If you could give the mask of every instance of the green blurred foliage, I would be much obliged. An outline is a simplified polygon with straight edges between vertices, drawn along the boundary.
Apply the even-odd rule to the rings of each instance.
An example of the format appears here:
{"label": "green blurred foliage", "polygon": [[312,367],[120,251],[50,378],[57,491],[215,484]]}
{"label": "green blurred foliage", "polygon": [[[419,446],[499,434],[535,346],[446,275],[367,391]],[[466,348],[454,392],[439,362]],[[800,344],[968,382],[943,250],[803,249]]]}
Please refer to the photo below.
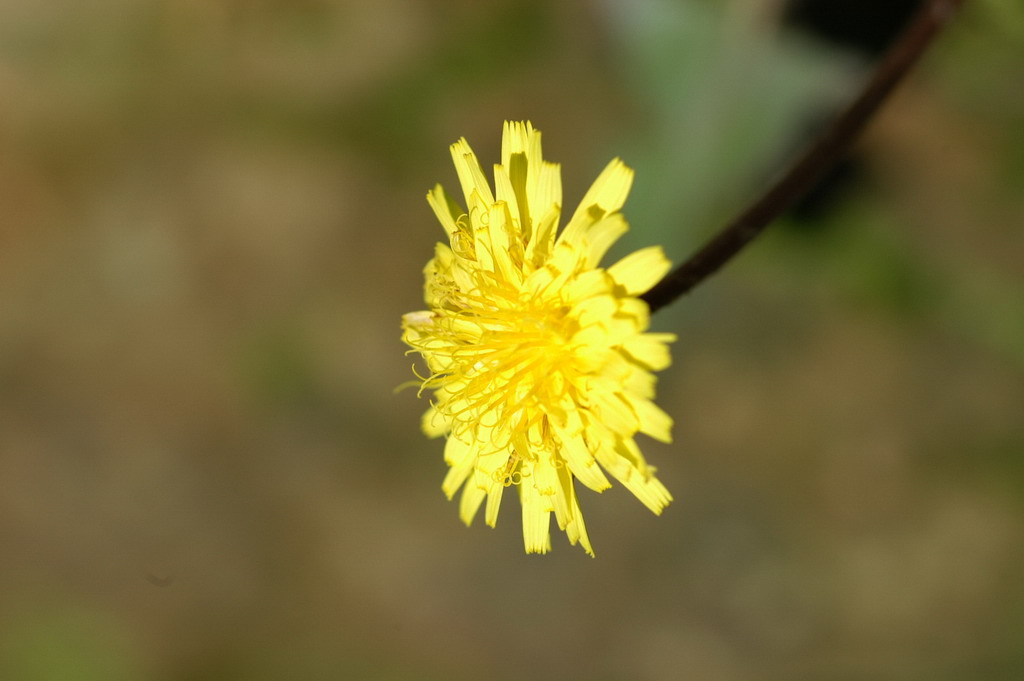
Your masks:
{"label": "green blurred foliage", "polygon": [[4,633],[0,650],[0,673],[4,678],[25,681],[129,681],[139,678],[140,669],[136,650],[121,623],[100,611],[75,605],[65,604],[22,613],[16,625],[10,626]]}
{"label": "green blurred foliage", "polygon": [[[752,185],[779,164],[808,123],[808,114],[850,90],[845,62],[797,41],[783,41],[763,31],[766,9],[754,2],[714,3],[639,0],[613,5],[614,29],[623,57],[616,65],[633,99],[641,132],[628,134],[626,156],[640,168],[658,169],[640,180],[634,194],[633,222],[648,227],[673,252],[692,248],[728,217],[738,203],[750,199]],[[638,248],[642,238],[635,236],[626,243]],[[684,225],[704,226],[696,229],[679,229]]]}

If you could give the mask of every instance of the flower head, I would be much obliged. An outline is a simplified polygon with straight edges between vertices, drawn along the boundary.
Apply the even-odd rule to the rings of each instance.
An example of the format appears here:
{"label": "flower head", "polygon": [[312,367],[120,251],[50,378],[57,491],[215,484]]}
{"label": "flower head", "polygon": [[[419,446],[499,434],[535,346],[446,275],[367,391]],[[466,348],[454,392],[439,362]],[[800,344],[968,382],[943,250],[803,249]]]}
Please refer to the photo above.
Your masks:
{"label": "flower head", "polygon": [[611,487],[607,474],[619,481],[657,515],[672,500],[633,440],[637,432],[670,442],[671,419],[653,403],[656,370],[668,367],[670,334],[648,333],[649,307],[637,297],[659,281],[671,267],[660,247],[643,248],[605,269],[598,266],[607,249],[629,228],[620,211],[632,183],[633,172],[616,158],[600,173],[561,233],[557,234],[562,202],[559,165],[542,160],[541,135],[530,123],[504,123],[501,164],[494,165],[494,193],[465,138],[452,145],[451,151],[466,203],[465,210],[438,185],[426,197],[448,235],[449,245],[440,244],[425,269],[427,309],[403,316],[403,340],[423,356],[430,371],[421,388],[434,390],[434,399],[422,422],[428,436],[447,438],[443,457],[450,468],[441,488],[450,499],[461,486],[460,516],[469,525],[486,498],[485,523],[494,527],[505,488],[519,489],[526,552],[544,553],[550,549],[550,514],[569,538],[593,555],[575,488],[575,480],[598,492]]}

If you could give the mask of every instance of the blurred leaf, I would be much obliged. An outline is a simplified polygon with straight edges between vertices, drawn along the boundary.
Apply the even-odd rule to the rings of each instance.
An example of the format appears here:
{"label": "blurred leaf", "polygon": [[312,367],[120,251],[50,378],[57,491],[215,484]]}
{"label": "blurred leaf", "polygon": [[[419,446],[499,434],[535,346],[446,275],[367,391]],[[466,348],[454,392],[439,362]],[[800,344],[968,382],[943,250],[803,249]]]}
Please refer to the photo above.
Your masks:
{"label": "blurred leaf", "polygon": [[644,121],[642,138],[623,154],[639,171],[630,207],[631,223],[642,227],[643,239],[624,238],[623,250],[656,240],[666,245],[670,255],[688,249],[748,199],[753,185],[774,172],[807,122],[818,116],[818,108],[844,88],[843,70],[835,59],[815,48],[784,42],[757,23],[755,7],[744,3],[705,3],[662,0],[623,0],[607,3],[623,59],[622,67]]}
{"label": "blurred leaf", "polygon": [[393,79],[380,83],[374,92],[354,105],[345,105],[337,117],[320,122],[337,132],[340,141],[350,148],[365,154],[392,171],[399,172],[418,159],[431,155],[430,136],[425,133],[437,112],[452,99],[469,99],[489,89],[500,89],[504,78],[541,58],[551,36],[551,8],[538,0],[498,3],[482,20],[457,22],[448,27],[437,50],[427,54],[408,70]]}
{"label": "blurred leaf", "polygon": [[1006,34],[1019,41],[1024,42],[1024,4],[1017,0],[983,0],[977,3],[978,10],[987,16],[994,26]]}
{"label": "blurred leaf", "polygon": [[832,224],[809,240],[805,231],[793,228],[773,230],[773,236],[762,243],[754,255],[763,266],[784,269],[797,286],[816,284],[840,287],[846,295],[857,301],[897,315],[901,319],[945,328],[1012,362],[1024,371],[1024,297],[1013,279],[987,269],[970,269],[965,265],[953,272],[933,261],[906,233],[906,226],[889,214],[886,206],[863,195],[844,205],[843,209],[824,219]]}
{"label": "blurred leaf", "polygon": [[296,404],[301,405],[317,399],[318,389],[315,364],[309,348],[299,329],[286,326],[282,326],[254,334],[250,339],[245,349],[239,354],[243,379],[257,397],[276,405]]}
{"label": "blurred leaf", "polygon": [[139,678],[136,660],[129,655],[130,647],[119,625],[103,613],[71,607],[43,610],[16,620],[5,634],[0,652],[0,678],[21,681],[135,681]]}

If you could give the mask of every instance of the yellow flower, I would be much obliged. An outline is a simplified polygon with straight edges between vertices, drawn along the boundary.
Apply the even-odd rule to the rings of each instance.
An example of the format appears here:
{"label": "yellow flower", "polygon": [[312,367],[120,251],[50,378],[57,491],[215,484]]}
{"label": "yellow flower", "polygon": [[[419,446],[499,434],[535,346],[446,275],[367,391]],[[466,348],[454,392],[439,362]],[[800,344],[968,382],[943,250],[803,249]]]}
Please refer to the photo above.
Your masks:
{"label": "yellow flower", "polygon": [[465,138],[450,148],[468,211],[436,186],[426,197],[448,235],[450,246],[441,243],[425,269],[427,309],[403,316],[403,340],[424,357],[430,373],[420,388],[434,390],[434,399],[423,420],[423,430],[431,437],[447,436],[444,458],[450,468],[441,487],[450,500],[461,486],[460,516],[468,526],[486,497],[485,523],[494,527],[505,488],[515,486],[519,492],[526,552],[550,551],[550,513],[569,539],[593,555],[573,480],[599,492],[611,487],[605,473],[618,480],[657,515],[672,499],[633,440],[637,431],[669,443],[672,420],[653,403],[656,371],[671,364],[667,345],[674,335],[648,333],[649,307],[637,297],[659,281],[671,266],[660,247],[642,248],[606,269],[598,266],[607,249],[629,228],[620,211],[630,189],[634,172],[615,158],[598,177],[560,235],[556,236],[562,201],[559,165],[541,160],[541,134],[528,123],[504,123],[501,165],[494,165],[495,194]]}

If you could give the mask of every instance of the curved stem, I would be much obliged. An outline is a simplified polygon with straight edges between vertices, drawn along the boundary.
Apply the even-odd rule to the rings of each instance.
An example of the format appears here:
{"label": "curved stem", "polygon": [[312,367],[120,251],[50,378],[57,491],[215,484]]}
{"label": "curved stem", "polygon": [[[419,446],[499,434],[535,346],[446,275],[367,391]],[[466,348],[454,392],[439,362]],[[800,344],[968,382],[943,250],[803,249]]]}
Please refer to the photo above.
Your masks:
{"label": "curved stem", "polygon": [[842,158],[867,123],[937,35],[966,0],[925,0],[921,8],[900,37],[893,44],[860,94],[823,134],[803,153],[780,179],[693,255],[642,296],[653,312],[667,305],[689,291],[731,259],[809,189],[820,176]]}

